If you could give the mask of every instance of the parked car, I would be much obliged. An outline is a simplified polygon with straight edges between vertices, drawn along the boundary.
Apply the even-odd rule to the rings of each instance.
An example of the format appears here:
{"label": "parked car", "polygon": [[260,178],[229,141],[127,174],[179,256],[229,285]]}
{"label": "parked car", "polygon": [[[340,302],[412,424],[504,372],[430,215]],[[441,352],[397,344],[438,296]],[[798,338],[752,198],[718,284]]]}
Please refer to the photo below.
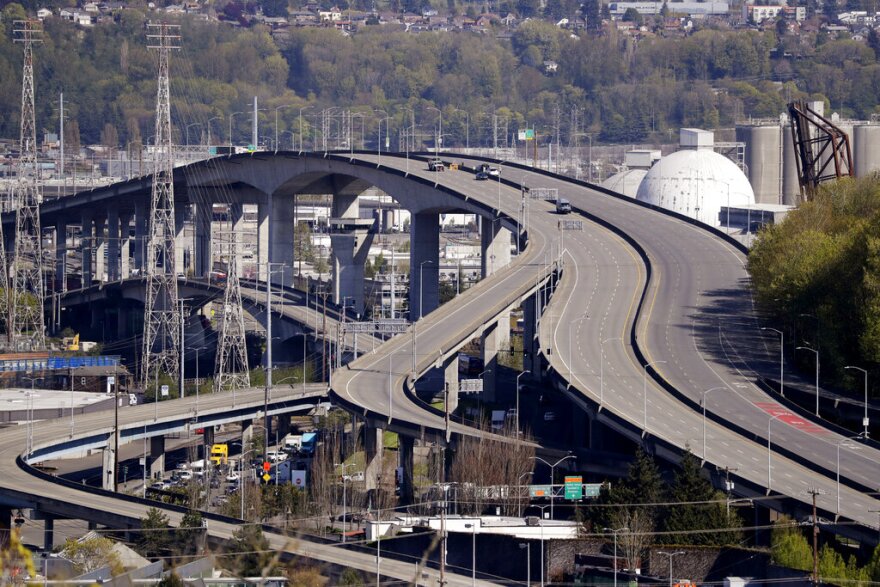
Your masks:
{"label": "parked car", "polygon": [[270,463],[278,463],[287,460],[288,456],[285,452],[276,450],[272,450],[267,452],[267,458]]}

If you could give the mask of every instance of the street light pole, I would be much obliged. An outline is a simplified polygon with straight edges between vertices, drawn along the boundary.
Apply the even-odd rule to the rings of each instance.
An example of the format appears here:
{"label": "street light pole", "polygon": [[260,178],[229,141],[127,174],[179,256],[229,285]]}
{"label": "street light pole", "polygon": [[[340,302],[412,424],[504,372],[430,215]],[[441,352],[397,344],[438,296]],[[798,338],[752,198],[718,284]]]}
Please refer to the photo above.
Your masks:
{"label": "street light pole", "polygon": [[844,369],[854,369],[862,372],[864,376],[864,400],[863,435],[865,439],[869,439],[869,427],[868,404],[868,375],[867,370],[856,366],[845,366]]}
{"label": "street light pole", "polygon": [[768,330],[776,332],[780,335],[780,394],[783,398],[784,396],[784,332],[780,330],[774,328],[768,327],[762,327],[762,330]]}
{"label": "street light pole", "polygon": [[553,488],[555,477],[555,467],[567,459],[574,459],[578,458],[574,454],[569,454],[554,462],[556,463],[551,464],[540,457],[535,456],[531,457],[534,460],[539,461],[550,467],[551,471],[551,484],[550,505],[551,519],[553,518],[554,512],[553,506],[554,504],[554,488]]}
{"label": "street light pole", "polygon": [[707,461],[706,454],[706,413],[707,395],[711,392],[717,390],[726,389],[726,387],[721,386],[717,386],[702,392],[702,446],[703,444],[702,453],[702,458],[704,462]]}
{"label": "street light pole", "polygon": [[532,373],[530,370],[525,370],[517,375],[516,380],[516,422],[515,420],[517,434],[518,436],[520,429],[520,379],[523,375]]}
{"label": "street light pole", "polygon": [[476,572],[475,568],[476,558],[476,546],[475,542],[476,530],[476,522],[472,523],[467,523],[463,526],[472,530],[472,585],[475,587],[476,585]]}
{"label": "street light pole", "polygon": [[643,420],[643,426],[644,434],[648,434],[647,417],[647,371],[648,367],[658,364],[664,364],[668,361],[662,360],[647,363],[643,367],[643,399],[644,403]]}
{"label": "street light pole", "polygon": [[237,114],[241,114],[245,112],[232,112],[229,117],[229,131],[228,136],[230,151],[233,145],[232,136],[232,129],[234,117]]}
{"label": "street light pole", "polygon": [[798,346],[795,350],[806,350],[815,353],[815,383],[816,401],[815,414],[818,418],[819,416],[819,351],[815,349],[809,347],[803,346]]}
{"label": "street light pole", "polygon": [[627,527],[622,527],[617,529],[607,528],[607,527],[603,529],[603,532],[611,532],[614,537],[613,571],[614,577],[613,583],[613,587],[617,587],[617,549],[618,533],[630,531]]}
{"label": "street light pole", "polygon": [[669,587],[672,587],[673,583],[673,577],[672,573],[673,569],[673,564],[672,560],[674,556],[685,554],[684,551],[666,552],[662,551],[658,551],[657,555],[664,555],[668,557],[669,561]]}

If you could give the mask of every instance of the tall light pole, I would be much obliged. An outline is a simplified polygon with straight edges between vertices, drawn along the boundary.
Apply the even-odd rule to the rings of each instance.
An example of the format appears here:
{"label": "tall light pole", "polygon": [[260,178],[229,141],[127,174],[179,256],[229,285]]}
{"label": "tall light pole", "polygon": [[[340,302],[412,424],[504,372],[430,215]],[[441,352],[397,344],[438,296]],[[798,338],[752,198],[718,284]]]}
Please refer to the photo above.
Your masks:
{"label": "tall light pole", "polygon": [[428,109],[431,110],[436,110],[438,113],[438,130],[437,139],[435,143],[435,151],[438,155],[440,153],[442,140],[442,110],[433,106],[429,106]]}
{"label": "tall light pole", "polygon": [[476,585],[476,572],[475,568],[476,556],[476,546],[475,542],[476,530],[476,522],[472,523],[468,523],[464,524],[464,527],[472,530],[472,585],[475,587]]}
{"label": "tall light pole", "polygon": [[702,405],[702,458],[704,462],[707,461],[706,454],[706,414],[707,396],[711,391],[726,389],[724,386],[719,386],[708,389],[702,392],[702,397],[701,401]]}
{"label": "tall light pole", "polygon": [[554,492],[555,494],[553,486],[555,479],[555,467],[567,459],[577,459],[576,455],[568,454],[552,464],[540,457],[534,456],[530,458],[541,462],[551,468],[551,481],[550,508],[551,519],[553,518]]}
{"label": "tall light pole", "polygon": [[243,112],[232,112],[229,117],[229,125],[228,138],[229,144],[230,150],[233,146],[232,133],[233,121],[235,115],[245,113]]}
{"label": "tall light pole", "polygon": [[768,467],[768,477],[767,490],[768,496],[771,490],[772,482],[771,444],[771,439],[770,432],[772,421],[780,418],[784,414],[777,414],[770,417],[768,421],[767,431]]}
{"label": "tall light pole", "polygon": [[199,402],[199,396],[200,392],[199,385],[199,352],[207,347],[186,347],[186,350],[195,351],[195,368],[196,374],[195,381],[196,405],[195,412],[198,416]]}
{"label": "tall light pole", "polygon": [[280,109],[286,108],[294,106],[289,104],[287,105],[282,105],[275,108],[275,125],[274,130],[275,134],[274,139],[274,148],[276,152],[278,149],[279,138],[278,127],[278,114]]}
{"label": "tall light pole", "polygon": [[845,366],[844,369],[854,369],[862,372],[864,376],[864,400],[863,435],[865,439],[869,439],[869,427],[868,404],[868,374],[867,370],[856,366]]}
{"label": "tall light pole", "polygon": [[457,108],[454,108],[454,112],[460,112],[465,114],[466,120],[466,150],[469,150],[469,113],[465,110]]}
{"label": "tall light pole", "polygon": [[[544,587],[544,542],[543,531],[544,509],[551,506],[551,513],[552,511],[552,502],[550,506],[545,505],[541,506],[534,505],[534,507],[541,511],[540,526],[540,544],[541,548],[540,557],[540,564],[541,568],[540,575],[540,583],[541,587]],[[551,492],[551,499],[552,497],[552,490]],[[552,512],[551,517],[552,519]]]}
{"label": "tall light pole", "polygon": [[[837,504],[836,511],[837,516],[840,516],[840,498],[841,494],[840,481],[840,448],[845,443],[861,437],[862,436],[857,436],[851,437],[844,438],[837,442],[836,451],[837,455],[836,466],[837,464],[836,473]],[[859,446],[852,445],[853,449],[857,450]]]}
{"label": "tall light pole", "polygon": [[532,373],[530,370],[524,370],[516,376],[516,422],[515,420],[517,435],[519,435],[520,427],[520,379],[523,375]]}
{"label": "tall light pole", "polygon": [[185,128],[185,137],[187,149],[190,145],[189,136],[189,128],[193,126],[201,126],[201,123],[197,122],[187,124]]}
{"label": "tall light pole", "polygon": [[345,471],[347,467],[356,465],[356,463],[336,463],[335,466],[342,467],[343,498],[343,518],[342,543],[346,543],[346,537],[345,533],[347,528],[347,506],[346,481]]}
{"label": "tall light pole", "polygon": [[209,118],[206,122],[208,146],[212,145],[211,134],[211,122],[214,120],[221,120],[225,118],[224,116],[217,116]]}
{"label": "tall light pole", "polygon": [[672,587],[673,583],[673,577],[672,573],[673,569],[673,560],[674,556],[685,554],[685,551],[678,551],[672,552],[658,551],[657,554],[667,556],[669,560],[669,587]]}
{"label": "tall light pole", "polygon": [[310,105],[300,108],[299,109],[299,123],[300,147],[299,151],[303,151],[303,119],[302,112],[313,107]]}
{"label": "tall light pole", "polygon": [[607,528],[607,527],[603,529],[603,532],[611,532],[614,537],[613,571],[614,576],[613,585],[615,587],[617,587],[617,550],[618,534],[621,532],[627,532],[630,530],[626,527],[622,527],[617,529]]}
{"label": "tall light pole", "polygon": [[26,407],[27,421],[26,452],[27,456],[30,457],[33,447],[33,421],[34,417],[33,398],[35,395],[35,380],[43,381],[43,377],[22,377],[22,379],[27,380],[31,382],[31,388],[30,392],[25,392],[27,398]]}
{"label": "tall light pole", "polygon": [[604,399],[604,347],[605,343],[612,341],[622,341],[622,337],[614,337],[603,340],[600,345],[600,388],[599,405],[601,409]]}
{"label": "tall light pole", "polygon": [[575,325],[585,319],[589,318],[589,314],[585,313],[582,316],[574,320],[570,325],[568,332],[569,362],[568,360],[569,372],[569,378],[568,387],[573,383],[572,345],[572,339],[571,334],[575,329]]}
{"label": "tall light pole", "polygon": [[815,410],[815,415],[819,418],[819,370],[820,366],[819,351],[815,349],[809,347],[803,346],[798,346],[795,350],[804,350],[809,351],[815,354],[815,391],[816,395]]}
{"label": "tall light pole", "polygon": [[784,332],[778,329],[769,327],[762,327],[762,330],[767,330],[777,332],[780,336],[780,394],[783,398],[784,396]]}
{"label": "tall light pole", "polygon": [[644,403],[643,414],[643,429],[646,436],[648,432],[647,419],[647,371],[648,367],[659,364],[664,364],[668,361],[662,360],[647,363],[643,367],[643,399]]}

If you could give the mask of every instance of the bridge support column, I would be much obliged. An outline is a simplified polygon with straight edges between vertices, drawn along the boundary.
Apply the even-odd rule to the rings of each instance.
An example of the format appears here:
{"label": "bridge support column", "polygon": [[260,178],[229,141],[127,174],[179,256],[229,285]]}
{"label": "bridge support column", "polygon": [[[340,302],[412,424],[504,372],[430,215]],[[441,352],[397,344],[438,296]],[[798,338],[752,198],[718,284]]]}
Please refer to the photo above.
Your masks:
{"label": "bridge support column", "polygon": [[116,281],[120,279],[119,253],[120,245],[120,216],[118,206],[112,206],[108,209],[107,216],[107,277],[108,281]]}
{"label": "bridge support column", "polygon": [[400,480],[400,505],[408,505],[413,503],[414,497],[413,477],[414,453],[414,448],[415,438],[399,435],[399,452],[400,466],[402,470],[402,477]]}
{"label": "bridge support column", "polygon": [[149,457],[150,477],[154,479],[161,478],[165,470],[165,439],[164,435],[150,437],[150,453]]}
{"label": "bridge support column", "polygon": [[215,442],[215,435],[214,426],[205,426],[203,429],[203,443],[206,448],[206,452],[210,453],[210,448]]}
{"label": "bridge support column", "polygon": [[67,243],[67,223],[63,220],[58,219],[55,225],[55,271],[56,291],[64,292],[67,291],[66,275]]}
{"label": "bridge support column", "polygon": [[148,235],[148,222],[150,211],[150,202],[145,199],[140,199],[135,201],[135,212],[134,216],[135,226],[135,234],[134,253],[133,258],[134,262],[134,266],[138,271],[140,275],[144,275],[146,260],[146,251]]}
{"label": "bridge support column", "polygon": [[175,274],[186,274],[186,251],[188,248],[185,236],[185,219],[187,215],[187,206],[179,204],[175,206],[175,216],[174,220],[175,226],[175,240],[174,263],[174,268]]}
{"label": "bridge support column", "polygon": [[[269,206],[270,214],[268,230],[268,260],[272,263],[281,263],[283,270],[273,273],[271,279],[273,284],[281,284],[287,286],[293,284],[294,266],[294,238],[295,202],[293,197],[287,196],[283,197],[275,195],[269,197]],[[281,269],[277,267],[272,271]]]}
{"label": "bridge support column", "polygon": [[253,439],[254,432],[253,427],[253,422],[249,420],[243,420],[241,423],[241,434],[242,454],[248,450],[248,446]]}
{"label": "bridge support column", "polygon": [[491,402],[496,400],[496,384],[498,377],[498,353],[509,350],[509,313],[503,313],[500,319],[485,328],[481,337],[484,368],[487,371],[484,376],[482,400]]}
{"label": "bridge support column", "polygon": [[[203,202],[196,205],[194,221],[194,236],[193,269],[194,275],[198,277],[207,277],[211,271],[212,261],[211,255],[212,243],[211,225],[213,214],[212,204]],[[238,263],[239,268],[242,263]]]}
{"label": "bridge support column", "polygon": [[115,453],[114,449],[107,447],[102,450],[103,469],[102,472],[102,488],[109,491],[114,491],[115,467]]}
{"label": "bridge support column", "polygon": [[277,419],[278,433],[280,440],[290,434],[291,428],[291,420],[289,414],[280,414],[276,417]]}
{"label": "bridge support column", "polygon": [[120,220],[119,273],[121,279],[128,279],[131,275],[131,262],[132,248],[131,223],[133,215],[131,211],[124,210],[120,212]]}
{"label": "bridge support column", "polygon": [[457,410],[459,402],[459,385],[458,358],[457,354],[452,354],[452,356],[445,361],[443,366],[445,385],[445,409],[448,414],[452,414]]}
{"label": "bridge support column", "polygon": [[95,281],[103,282],[107,279],[105,274],[106,268],[107,239],[105,235],[105,230],[107,223],[107,218],[103,216],[99,217],[97,215],[94,220],[95,255],[94,274]]}
{"label": "bridge support column", "polygon": [[510,231],[500,225],[500,221],[495,221],[481,216],[481,269],[482,277],[486,278],[510,263],[511,237]]}
{"label": "bridge support column", "polygon": [[384,430],[366,423],[363,427],[365,459],[365,469],[364,473],[365,489],[369,492],[374,492],[379,486],[382,469],[384,442]]}
{"label": "bridge support column", "polygon": [[538,293],[536,292],[525,300],[523,304],[523,369],[531,372],[532,377],[540,378],[540,371],[539,346],[537,331],[538,305]]}
{"label": "bridge support column", "polygon": [[436,212],[421,212],[411,216],[410,289],[409,303],[411,320],[416,320],[436,309],[439,305],[439,218]]}
{"label": "bridge support column", "polygon": [[45,513],[43,518],[44,524],[44,550],[47,552],[51,552],[54,547],[54,524],[55,518]]}
{"label": "bridge support column", "polygon": [[94,241],[93,240],[93,222],[92,213],[84,211],[81,216],[81,259],[82,287],[90,287],[92,283],[92,262]]}
{"label": "bridge support column", "polygon": [[354,301],[353,309],[359,314],[364,314],[364,276],[365,264],[373,239],[374,233],[370,230],[354,230],[344,233],[331,234],[332,258],[333,302],[342,306],[348,297]]}

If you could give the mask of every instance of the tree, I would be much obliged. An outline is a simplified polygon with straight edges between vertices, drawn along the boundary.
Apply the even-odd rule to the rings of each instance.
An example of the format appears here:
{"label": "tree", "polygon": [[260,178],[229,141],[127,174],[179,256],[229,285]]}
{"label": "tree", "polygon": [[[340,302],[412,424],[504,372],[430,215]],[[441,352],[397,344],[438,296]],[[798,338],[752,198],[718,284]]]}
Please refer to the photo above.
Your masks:
{"label": "tree", "polygon": [[798,526],[789,518],[784,516],[775,522],[771,534],[771,547],[773,562],[778,565],[799,570],[812,570],[813,560],[811,547]]}
{"label": "tree", "polygon": [[643,22],[643,18],[640,12],[634,8],[630,6],[624,13],[622,20],[628,22],[632,22],[637,26],[641,26]]}
{"label": "tree", "polygon": [[351,568],[347,568],[341,573],[338,585],[344,586],[354,586],[365,585],[364,580],[360,573],[355,569]]}
{"label": "tree", "polygon": [[186,583],[182,580],[178,574],[172,571],[166,574],[156,585],[156,587],[185,587]]}
{"label": "tree", "polygon": [[169,545],[169,519],[165,514],[156,508],[150,508],[147,513],[146,517],[141,519],[141,532],[138,545],[142,555],[148,558],[155,558],[163,555]]}
{"label": "tree", "polygon": [[183,517],[174,537],[174,544],[172,551],[177,555],[184,557],[190,557],[198,554],[204,549],[205,531],[204,524],[201,512],[194,510],[189,510]]}
{"label": "tree", "polygon": [[24,576],[34,577],[37,573],[33,562],[32,553],[21,543],[20,532],[17,528],[8,532],[9,539],[0,551],[0,584],[9,585],[22,582]]}
{"label": "tree", "polygon": [[239,578],[266,576],[275,572],[272,552],[261,528],[257,525],[249,524],[242,526],[233,533],[232,539],[227,548],[227,552],[234,556],[226,558],[230,565],[230,570]]}
{"label": "tree", "polygon": [[[725,532],[725,529],[740,526],[735,516],[728,516],[725,505],[721,501],[724,496],[714,491],[709,481],[701,475],[700,461],[688,450],[684,455],[672,487],[671,501],[678,503],[670,508],[665,517],[664,531],[673,533],[663,537],[666,542],[674,544],[719,545],[738,542],[741,536],[738,531]],[[692,532],[696,530],[706,530],[706,532]]]}
{"label": "tree", "polygon": [[89,537],[84,539],[67,539],[61,551],[61,556],[72,562],[78,574],[85,574],[106,567],[110,567],[112,576],[122,574],[124,570],[119,556],[114,550],[115,543],[110,539],[103,537]]}

